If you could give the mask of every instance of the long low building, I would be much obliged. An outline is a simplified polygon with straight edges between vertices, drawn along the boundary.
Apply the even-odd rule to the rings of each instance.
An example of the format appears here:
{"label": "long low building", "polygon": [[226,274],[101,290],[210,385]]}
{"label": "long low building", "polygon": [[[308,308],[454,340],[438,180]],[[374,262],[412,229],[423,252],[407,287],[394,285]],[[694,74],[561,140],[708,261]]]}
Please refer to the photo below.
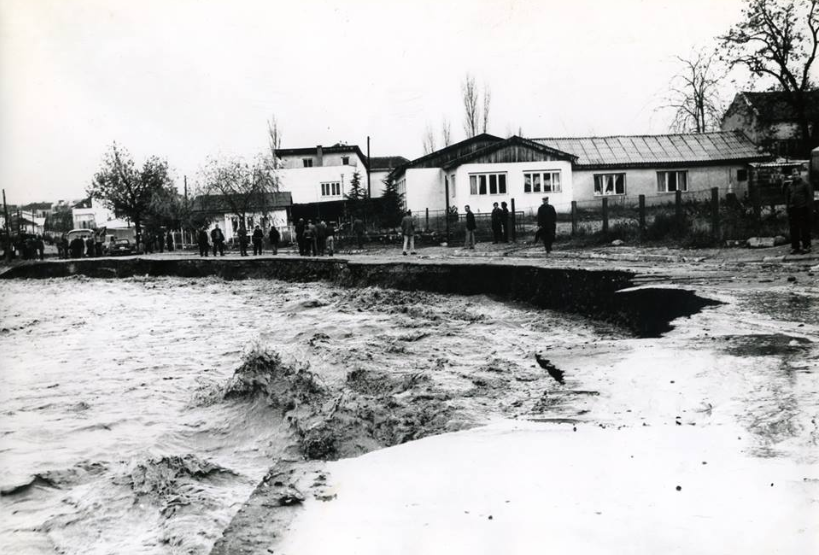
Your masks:
{"label": "long low building", "polygon": [[475,212],[490,212],[494,202],[510,201],[514,198],[517,209],[534,209],[541,204],[542,197],[547,196],[559,211],[569,211],[572,201],[585,204],[607,197],[636,201],[639,195],[645,195],[647,203],[653,204],[671,201],[677,190],[687,193],[705,192],[716,186],[722,195],[731,192],[741,195],[747,190],[749,164],[770,158],[741,132],[713,132],[711,133],[569,138],[544,138],[528,139],[516,136],[505,139],[484,134],[462,141],[407,163],[394,170],[391,176],[406,193],[406,205],[414,211],[437,210],[469,204]]}

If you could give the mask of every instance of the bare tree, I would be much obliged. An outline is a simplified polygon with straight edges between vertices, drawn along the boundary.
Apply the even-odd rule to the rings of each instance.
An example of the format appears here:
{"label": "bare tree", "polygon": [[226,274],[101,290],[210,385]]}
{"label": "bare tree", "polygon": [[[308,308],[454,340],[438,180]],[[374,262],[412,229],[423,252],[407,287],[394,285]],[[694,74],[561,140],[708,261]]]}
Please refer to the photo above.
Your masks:
{"label": "bare tree", "polygon": [[209,158],[200,172],[201,185],[197,199],[200,210],[210,213],[226,209],[238,218],[240,222],[245,222],[248,215],[256,213],[267,214],[273,207],[273,193],[278,192],[278,176],[272,157],[266,153],[257,156],[250,163],[241,157]]}
{"label": "bare tree", "polygon": [[700,49],[686,58],[676,56],[680,68],[679,73],[672,78],[670,89],[666,104],[662,108],[674,110],[674,118],[671,124],[672,130],[676,132],[691,132],[702,133],[719,128],[723,107],[719,94],[719,84],[725,73],[718,68],[717,53]]}
{"label": "bare tree", "polygon": [[467,73],[461,86],[464,111],[464,128],[467,138],[475,137],[479,132],[479,109],[480,111],[478,95],[479,95],[474,76]]}
{"label": "bare tree", "polygon": [[743,13],[743,19],[720,38],[724,59],[731,67],[740,66],[747,68],[754,77],[771,77],[786,95],[798,118],[803,140],[809,138],[809,128],[805,93],[816,86],[811,80],[811,69],[816,58],[819,39],[819,0],[747,0]]}
{"label": "bare tree", "polygon": [[482,127],[482,133],[487,133],[489,118],[491,99],[491,91],[488,85],[484,83],[483,98]]}
{"label": "bare tree", "polygon": [[442,121],[442,127],[441,131],[442,141],[442,146],[446,147],[452,144],[451,135],[451,126],[449,121],[446,117]]}
{"label": "bare tree", "polygon": [[275,169],[280,168],[280,161],[277,152],[281,147],[282,135],[277,119],[274,113],[268,121],[268,136],[270,156]]}
{"label": "bare tree", "polygon": [[430,154],[436,150],[435,135],[431,125],[427,124],[424,134],[423,138],[423,142],[424,154]]}

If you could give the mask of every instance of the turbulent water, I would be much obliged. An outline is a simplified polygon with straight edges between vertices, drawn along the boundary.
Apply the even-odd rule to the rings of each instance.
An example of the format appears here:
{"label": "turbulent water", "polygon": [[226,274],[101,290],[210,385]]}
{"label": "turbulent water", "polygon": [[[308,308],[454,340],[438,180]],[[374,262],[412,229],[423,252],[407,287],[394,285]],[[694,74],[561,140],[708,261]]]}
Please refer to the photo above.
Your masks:
{"label": "turbulent water", "polygon": [[286,360],[299,361],[330,382],[363,365],[416,372],[460,364],[475,366],[492,364],[493,345],[506,320],[509,331],[500,348],[513,352],[520,333],[550,324],[541,316],[484,299],[478,301],[367,289],[354,291],[338,290],[318,284],[296,285],[270,281],[225,282],[220,280],[149,279],[91,280],[81,278],[6,282],[0,291],[2,368],[0,375],[0,489],[0,542],[9,553],[206,553],[286,444],[280,413],[263,400],[225,398],[224,391],[245,354],[257,345],[272,346]]}

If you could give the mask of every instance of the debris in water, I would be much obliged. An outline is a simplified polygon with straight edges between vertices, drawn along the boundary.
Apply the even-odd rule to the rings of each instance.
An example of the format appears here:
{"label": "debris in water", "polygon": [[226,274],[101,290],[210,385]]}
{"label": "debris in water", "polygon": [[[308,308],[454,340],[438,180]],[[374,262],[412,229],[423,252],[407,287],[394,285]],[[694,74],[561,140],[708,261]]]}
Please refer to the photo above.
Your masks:
{"label": "debris in water", "polygon": [[535,353],[535,357],[539,365],[549,373],[549,375],[562,385],[565,385],[564,376],[564,372],[556,367],[547,359],[542,358],[539,353]]}

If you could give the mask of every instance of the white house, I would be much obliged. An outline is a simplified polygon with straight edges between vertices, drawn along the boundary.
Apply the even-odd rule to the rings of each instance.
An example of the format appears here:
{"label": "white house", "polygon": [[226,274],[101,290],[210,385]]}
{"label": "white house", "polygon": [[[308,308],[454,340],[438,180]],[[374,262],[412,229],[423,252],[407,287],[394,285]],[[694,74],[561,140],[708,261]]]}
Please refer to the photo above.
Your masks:
{"label": "white house", "polygon": [[358,172],[361,185],[365,190],[368,170],[366,157],[356,145],[337,144],[329,147],[320,146],[308,148],[278,149],[276,153],[280,163],[279,178],[279,187],[281,191],[291,192],[293,204],[305,204],[343,200],[345,194],[349,193],[353,175]]}
{"label": "white house", "polygon": [[405,191],[407,207],[418,213],[426,209],[441,210],[454,205],[460,209],[468,203],[476,213],[491,211],[494,202],[515,200],[515,210],[535,210],[545,195],[560,212],[570,211],[572,201],[592,203],[603,197],[626,199],[636,202],[638,195],[645,195],[647,204],[671,201],[676,191],[704,193],[717,186],[723,196],[727,192],[742,194],[747,189],[748,163],[768,159],[744,134],[735,132],[716,132],[702,134],[528,139],[516,136],[505,139],[486,134],[479,135],[419,158],[393,171],[392,176]]}
{"label": "white house", "polygon": [[99,200],[89,197],[75,204],[72,208],[73,229],[93,229],[104,226],[108,221],[116,219],[114,213],[103,205]]}
{"label": "white house", "polygon": [[[288,211],[292,204],[291,192],[267,193],[263,199],[252,199],[246,214],[245,228],[252,233],[256,225],[260,226],[266,234],[273,225],[282,233],[289,229],[289,223]],[[208,231],[212,230],[218,225],[223,232],[226,240],[230,241],[237,237],[241,223],[231,204],[239,206],[243,204],[242,198],[232,203],[222,195],[202,195],[193,200],[193,212],[200,211],[209,214],[212,218]]]}
{"label": "white house", "polygon": [[370,185],[372,198],[380,198],[385,188],[385,181],[388,177],[390,173],[399,167],[411,161],[401,156],[387,156],[385,157],[370,157]]}

